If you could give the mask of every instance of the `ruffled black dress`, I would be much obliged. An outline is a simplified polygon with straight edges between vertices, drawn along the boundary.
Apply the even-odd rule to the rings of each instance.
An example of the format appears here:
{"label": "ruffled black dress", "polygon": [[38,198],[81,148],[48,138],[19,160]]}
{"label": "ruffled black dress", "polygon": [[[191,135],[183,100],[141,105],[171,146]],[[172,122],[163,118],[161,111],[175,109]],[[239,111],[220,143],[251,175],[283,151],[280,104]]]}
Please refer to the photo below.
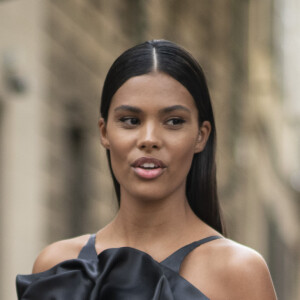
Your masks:
{"label": "ruffled black dress", "polygon": [[203,293],[185,279],[179,275],[180,266],[185,257],[194,249],[204,243],[220,238],[220,236],[211,236],[184,246],[172,254],[161,262],[158,262],[145,252],[129,247],[111,248],[105,250],[97,255],[95,248],[95,234],[92,234],[87,243],[82,249],[77,259],[73,259],[64,261],[44,272],[28,275],[18,275],[16,280],[18,299],[21,300],[197,300],[209,300]]}

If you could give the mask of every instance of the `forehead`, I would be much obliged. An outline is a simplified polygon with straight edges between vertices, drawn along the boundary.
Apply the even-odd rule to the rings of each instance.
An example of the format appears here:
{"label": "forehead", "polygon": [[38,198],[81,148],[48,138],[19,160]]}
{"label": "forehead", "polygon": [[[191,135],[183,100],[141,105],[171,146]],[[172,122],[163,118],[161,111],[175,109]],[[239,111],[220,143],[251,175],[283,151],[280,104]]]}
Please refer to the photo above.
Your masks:
{"label": "forehead", "polygon": [[194,99],[187,89],[179,82],[172,77],[166,74],[156,72],[130,78],[120,87],[112,98],[111,107],[115,107],[119,105],[134,105],[139,107],[150,106],[153,108],[158,107],[160,108],[172,105],[184,105],[193,110],[197,110]]}

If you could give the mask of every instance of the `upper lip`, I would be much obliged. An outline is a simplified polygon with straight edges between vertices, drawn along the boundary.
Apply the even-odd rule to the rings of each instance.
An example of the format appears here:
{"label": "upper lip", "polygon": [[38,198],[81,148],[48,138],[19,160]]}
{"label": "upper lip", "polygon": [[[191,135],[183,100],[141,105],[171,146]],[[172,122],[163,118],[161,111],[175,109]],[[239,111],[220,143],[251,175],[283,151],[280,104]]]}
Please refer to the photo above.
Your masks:
{"label": "upper lip", "polygon": [[154,158],[148,157],[142,157],[138,159],[133,162],[131,166],[134,167],[138,167],[144,164],[145,163],[153,163],[156,167],[165,168],[166,166],[162,161]]}

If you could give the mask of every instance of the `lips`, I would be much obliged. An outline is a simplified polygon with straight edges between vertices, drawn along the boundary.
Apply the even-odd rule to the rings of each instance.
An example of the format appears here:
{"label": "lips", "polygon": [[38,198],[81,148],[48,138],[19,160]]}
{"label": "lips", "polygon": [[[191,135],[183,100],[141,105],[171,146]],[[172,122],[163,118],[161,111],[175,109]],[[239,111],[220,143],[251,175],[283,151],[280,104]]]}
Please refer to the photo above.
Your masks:
{"label": "lips", "polygon": [[138,159],[131,165],[134,167],[143,167],[143,165],[147,164],[151,165],[150,164],[154,165],[155,168],[165,168],[166,166],[162,161],[154,158],[146,157],[142,157]]}
{"label": "lips", "polygon": [[152,179],[156,178],[161,175],[166,167],[166,165],[160,160],[154,158],[146,157],[142,157],[133,162],[132,166],[135,172],[139,177],[147,179]]}

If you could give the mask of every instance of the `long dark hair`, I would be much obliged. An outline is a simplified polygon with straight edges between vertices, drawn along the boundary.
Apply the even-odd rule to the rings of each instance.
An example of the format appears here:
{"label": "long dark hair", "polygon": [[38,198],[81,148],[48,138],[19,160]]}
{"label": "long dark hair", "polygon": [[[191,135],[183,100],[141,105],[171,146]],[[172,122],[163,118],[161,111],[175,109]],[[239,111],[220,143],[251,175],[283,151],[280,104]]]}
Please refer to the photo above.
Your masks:
{"label": "long dark hair", "polygon": [[[217,194],[215,154],[216,146],[216,133],[214,117],[209,93],[204,74],[200,65],[188,52],[181,47],[169,41],[163,40],[152,40],[140,44],[129,49],[118,57],[109,70],[104,83],[102,94],[100,112],[106,123],[109,109],[112,98],[115,93],[126,81],[132,77],[141,75],[156,71],[166,73],[181,83],[190,93],[193,97],[198,108],[199,126],[206,120],[210,122],[211,126],[211,132],[204,150],[194,155],[191,167],[187,177],[186,194],[190,207],[199,218],[221,233],[225,232]],[[111,165],[110,153],[107,149],[107,155],[110,169],[119,205],[120,205],[120,185],[113,173]]]}

